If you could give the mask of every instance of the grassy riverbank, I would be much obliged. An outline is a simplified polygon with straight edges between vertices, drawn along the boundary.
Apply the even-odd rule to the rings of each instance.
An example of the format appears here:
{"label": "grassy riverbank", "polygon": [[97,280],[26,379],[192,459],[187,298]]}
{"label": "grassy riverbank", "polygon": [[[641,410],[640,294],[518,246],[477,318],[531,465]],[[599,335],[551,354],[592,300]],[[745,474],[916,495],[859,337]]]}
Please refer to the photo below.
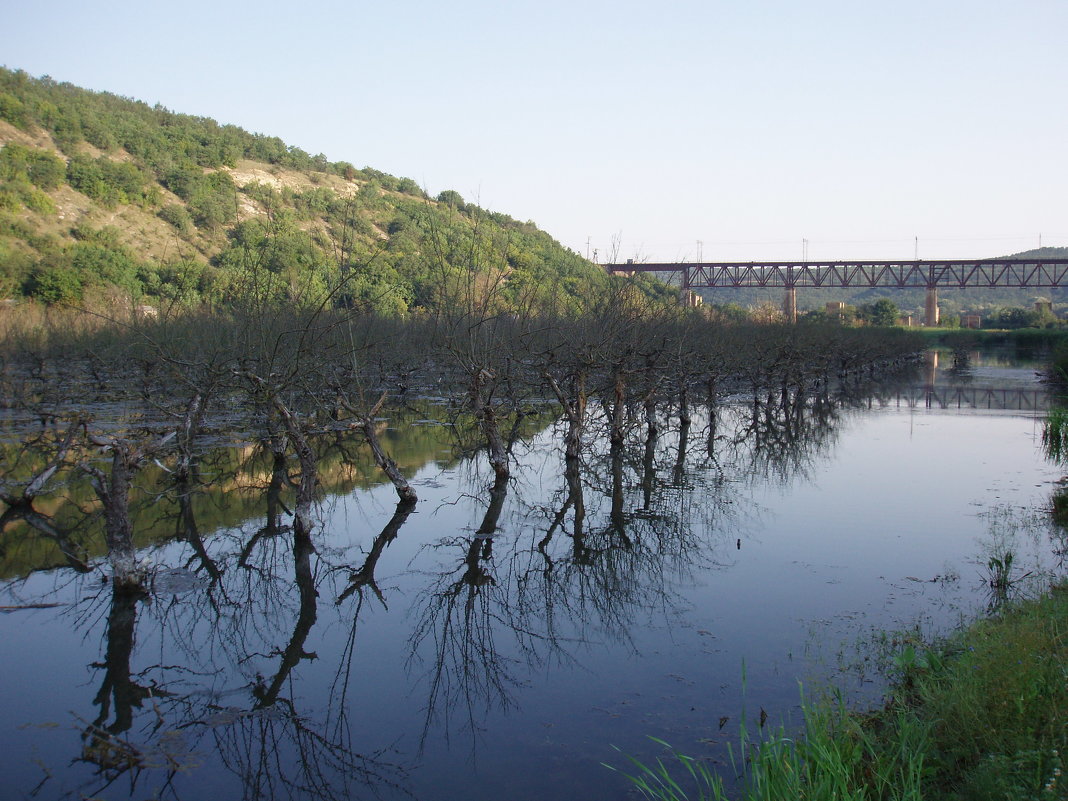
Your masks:
{"label": "grassy riverbank", "polygon": [[911,331],[922,337],[928,347],[940,346],[951,347],[975,347],[997,345],[1008,345],[1020,347],[1049,349],[1068,341],[1068,329],[1027,328],[1010,330],[980,329],[912,328]]}
{"label": "grassy riverbank", "polygon": [[[848,711],[838,699],[806,702],[804,734],[792,738],[785,730],[743,742],[744,759],[735,753],[735,767],[747,777],[741,797],[749,801],[823,800],[908,801],[989,801],[1009,799],[1068,799],[1068,776],[1062,776],[1062,762],[1068,755],[1068,582],[1053,586],[1046,596],[1005,607],[995,617],[980,620],[951,638],[926,650],[907,645],[894,661],[898,676],[884,708],[864,716]],[[732,796],[703,763],[676,753],[673,759],[654,766],[635,764],[631,779],[652,799],[724,799]]]}

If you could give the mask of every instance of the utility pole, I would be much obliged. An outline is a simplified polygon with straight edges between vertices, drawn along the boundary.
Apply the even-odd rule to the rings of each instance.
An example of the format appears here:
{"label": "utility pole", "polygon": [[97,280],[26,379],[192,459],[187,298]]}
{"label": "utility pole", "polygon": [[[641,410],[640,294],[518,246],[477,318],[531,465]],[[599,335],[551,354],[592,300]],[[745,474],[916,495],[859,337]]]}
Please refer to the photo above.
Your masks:
{"label": "utility pole", "polygon": [[697,263],[702,263],[703,257],[702,253],[703,249],[703,243],[701,240],[697,240]]}
{"label": "utility pole", "polygon": [[586,246],[586,258],[588,262],[590,259],[590,248],[591,238],[592,237],[588,236]]}

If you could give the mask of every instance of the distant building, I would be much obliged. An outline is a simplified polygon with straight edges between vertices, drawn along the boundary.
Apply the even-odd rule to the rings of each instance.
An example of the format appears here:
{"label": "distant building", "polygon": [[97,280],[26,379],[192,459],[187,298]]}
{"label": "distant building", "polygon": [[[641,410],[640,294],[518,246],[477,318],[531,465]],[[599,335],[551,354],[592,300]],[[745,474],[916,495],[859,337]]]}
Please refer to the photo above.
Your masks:
{"label": "distant building", "polygon": [[1052,316],[1053,312],[1052,307],[1052,303],[1050,300],[1041,298],[1036,298],[1034,302],[1034,310],[1040,314]]}
{"label": "distant building", "polygon": [[980,315],[962,315],[960,319],[961,328],[978,329],[981,327],[981,319]]}
{"label": "distant building", "polygon": [[703,297],[694,291],[686,289],[679,290],[679,304],[688,308],[696,308],[702,306],[703,302]]}

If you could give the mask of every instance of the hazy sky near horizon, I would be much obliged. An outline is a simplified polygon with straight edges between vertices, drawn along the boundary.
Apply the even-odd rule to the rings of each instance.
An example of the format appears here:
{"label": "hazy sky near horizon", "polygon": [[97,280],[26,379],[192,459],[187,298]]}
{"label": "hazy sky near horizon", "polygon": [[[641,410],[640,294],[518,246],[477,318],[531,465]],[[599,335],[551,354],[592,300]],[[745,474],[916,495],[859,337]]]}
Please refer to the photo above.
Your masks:
{"label": "hazy sky near horizon", "polygon": [[531,220],[580,254],[596,249],[602,262],[618,237],[618,257],[657,260],[800,259],[835,258],[960,258],[1005,255],[1042,244],[1068,246],[1068,1],[902,0],[892,3],[857,0],[662,2],[547,0],[532,2],[276,2],[55,2],[36,4],[0,0],[0,64],[96,90],[104,90],[275,136],[306,151],[415,179],[432,194],[451,188],[487,208]]}

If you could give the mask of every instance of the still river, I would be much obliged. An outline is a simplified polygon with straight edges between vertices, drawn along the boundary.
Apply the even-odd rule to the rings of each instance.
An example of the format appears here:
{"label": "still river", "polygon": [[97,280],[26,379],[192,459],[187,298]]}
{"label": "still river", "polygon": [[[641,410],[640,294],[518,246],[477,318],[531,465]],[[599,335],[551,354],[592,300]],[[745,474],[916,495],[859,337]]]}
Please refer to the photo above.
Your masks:
{"label": "still river", "polygon": [[[204,550],[191,545],[189,518],[152,493],[151,470],[135,518],[155,574],[152,592],[141,598],[114,597],[100,567],[81,574],[64,565],[60,552],[17,526],[2,535],[0,641],[5,677],[0,696],[0,793],[4,798],[347,799],[624,799],[627,783],[601,763],[625,764],[618,749],[650,760],[661,753],[652,736],[730,771],[725,747],[764,713],[773,724],[796,722],[800,681],[808,692],[832,682],[858,704],[877,703],[886,678],[876,667],[907,632],[945,632],[996,603],[984,578],[989,557],[1013,549],[1017,574],[1040,584],[1059,569],[1064,536],[1043,515],[1062,473],[1041,456],[1043,398],[1031,364],[978,352],[965,361],[947,354],[899,382],[844,401],[809,399],[788,408],[761,409],[741,398],[726,402],[714,421],[699,411],[682,444],[677,419],[651,444],[636,430],[633,448],[615,456],[593,442],[578,475],[566,473],[552,420],[535,421],[515,449],[516,469],[506,494],[491,494],[488,464],[455,455],[452,433],[431,410],[391,422],[385,437],[421,496],[415,511],[396,510],[393,488],[378,484],[365,452],[323,445],[323,489],[313,552],[294,550],[284,503],[269,505],[269,470],[251,445],[211,455],[203,471],[215,480],[190,509]],[[72,500],[54,499],[57,520],[83,490],[71,487]]]}

